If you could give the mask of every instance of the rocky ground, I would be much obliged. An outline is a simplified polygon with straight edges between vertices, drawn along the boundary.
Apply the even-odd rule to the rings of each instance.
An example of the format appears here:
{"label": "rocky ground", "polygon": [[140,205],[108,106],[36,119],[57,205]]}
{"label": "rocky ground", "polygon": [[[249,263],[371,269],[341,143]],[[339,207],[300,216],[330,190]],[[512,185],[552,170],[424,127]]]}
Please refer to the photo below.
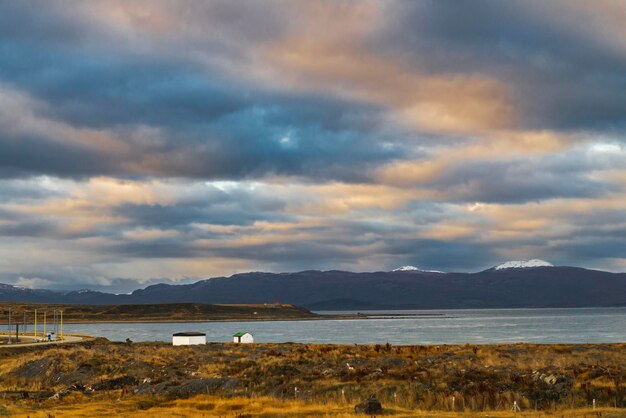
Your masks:
{"label": "rocky ground", "polygon": [[0,396],[7,404],[61,403],[77,394],[86,398],[112,394],[117,399],[151,399],[152,404],[204,394],[226,398],[265,396],[280,400],[357,404],[375,395],[384,407],[390,405],[427,410],[460,410],[473,411],[510,409],[514,403],[524,410],[549,410],[590,406],[595,398],[597,406],[626,408],[624,385],[626,381],[626,344],[554,345],[436,346],[261,344],[243,345],[213,343],[202,346],[176,347],[163,343],[121,344],[98,339],[93,342],[49,348],[10,349],[0,353]]}

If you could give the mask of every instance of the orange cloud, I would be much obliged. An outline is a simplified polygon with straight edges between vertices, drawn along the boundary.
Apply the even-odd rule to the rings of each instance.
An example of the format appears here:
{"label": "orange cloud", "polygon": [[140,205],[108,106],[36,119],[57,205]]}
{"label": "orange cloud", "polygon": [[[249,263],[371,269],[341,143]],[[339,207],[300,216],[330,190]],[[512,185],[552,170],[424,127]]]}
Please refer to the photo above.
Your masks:
{"label": "orange cloud", "polygon": [[[393,161],[376,169],[375,178],[383,184],[391,185],[416,186],[434,181],[451,169],[470,161],[496,161],[521,157],[531,158],[547,154],[561,152],[584,140],[582,137],[547,131],[516,131],[506,130],[489,133],[477,138],[471,138],[463,142],[450,145],[444,145],[430,149],[429,155],[420,160],[411,160]],[[432,191],[441,198],[450,197],[449,191]]]}
{"label": "orange cloud", "polygon": [[496,80],[476,74],[445,74],[431,75],[376,56],[348,45],[343,45],[332,42],[319,42],[310,38],[296,37],[277,44],[263,47],[259,54],[262,60],[271,67],[270,82],[285,88],[323,92],[387,107],[397,121],[422,131],[440,133],[472,133],[504,128],[513,125],[515,118],[515,111],[505,86]]}

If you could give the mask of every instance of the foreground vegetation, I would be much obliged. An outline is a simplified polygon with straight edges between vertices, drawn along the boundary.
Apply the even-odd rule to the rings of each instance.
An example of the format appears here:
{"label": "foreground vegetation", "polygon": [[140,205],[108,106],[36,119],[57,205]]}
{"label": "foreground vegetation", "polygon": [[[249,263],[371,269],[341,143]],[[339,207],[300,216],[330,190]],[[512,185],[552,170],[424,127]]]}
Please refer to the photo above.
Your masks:
{"label": "foreground vegetation", "polygon": [[[0,413],[28,416],[100,416],[107,414],[134,416],[149,412],[156,416],[217,416],[260,417],[351,416],[354,405],[374,394],[381,401],[386,414],[402,417],[416,416],[437,417],[453,416],[461,412],[471,416],[511,417],[514,403],[521,409],[514,416],[559,416],[571,417],[596,416],[611,417],[626,416],[624,385],[626,381],[626,344],[553,345],[433,346],[263,344],[241,345],[212,343],[205,346],[175,347],[162,343],[120,344],[98,339],[89,343],[48,348],[10,348],[0,354]],[[597,409],[591,409],[595,398]]]}
{"label": "foreground vegetation", "polygon": [[[289,400],[280,401],[270,397],[250,398],[219,398],[214,396],[200,395],[187,399],[181,399],[156,402],[150,399],[123,399],[112,397],[100,397],[94,401],[93,397],[88,398],[83,395],[74,395],[63,403],[25,406],[10,405],[0,409],[0,413],[16,417],[43,417],[47,418],[116,416],[121,417],[140,417],[149,414],[156,417],[177,417],[186,416],[246,418],[244,417],[286,418],[325,417],[340,418],[355,417],[347,403],[317,403]],[[569,409],[554,411],[524,411],[515,413],[511,411],[492,411],[488,413],[467,411],[463,412],[414,410],[396,406],[386,408],[385,414],[398,418],[421,417],[427,418],[482,417],[502,418],[545,417],[590,418],[594,417],[615,418],[626,416],[624,412],[613,408],[599,408]]]}

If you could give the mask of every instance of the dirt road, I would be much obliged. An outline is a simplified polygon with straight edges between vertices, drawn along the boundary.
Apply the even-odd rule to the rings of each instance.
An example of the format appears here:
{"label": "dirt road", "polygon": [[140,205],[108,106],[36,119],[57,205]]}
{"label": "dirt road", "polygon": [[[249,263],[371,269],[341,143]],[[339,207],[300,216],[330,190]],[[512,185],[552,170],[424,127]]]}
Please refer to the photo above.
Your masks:
{"label": "dirt road", "polygon": [[[73,343],[91,340],[94,338],[90,336],[84,335],[65,334],[62,339],[55,340],[51,341],[36,341],[44,337],[40,336],[36,337],[32,335],[20,335],[20,343],[4,344],[0,344],[0,349],[4,348],[15,347],[24,347],[41,346],[57,344],[62,344]],[[0,338],[4,339],[8,337],[8,333],[4,332],[0,332]],[[14,336],[12,336],[13,341],[14,341]]]}

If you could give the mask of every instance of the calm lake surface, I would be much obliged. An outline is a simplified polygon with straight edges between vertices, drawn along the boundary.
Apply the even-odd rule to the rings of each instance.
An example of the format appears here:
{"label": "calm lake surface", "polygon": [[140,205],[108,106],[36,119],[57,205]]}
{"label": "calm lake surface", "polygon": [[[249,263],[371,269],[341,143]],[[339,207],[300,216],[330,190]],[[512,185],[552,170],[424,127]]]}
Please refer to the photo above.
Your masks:
{"label": "calm lake surface", "polygon": [[574,309],[519,309],[396,311],[360,311],[373,315],[375,319],[353,320],[335,320],[230,322],[162,323],[128,323],[66,324],[63,330],[67,333],[82,333],[105,337],[114,341],[122,341],[129,337],[132,341],[171,341],[171,333],[189,331],[207,332],[207,341],[221,342],[232,341],[232,334],[238,331],[247,331],[253,334],[256,342],[342,343],[349,344],[391,343],[396,344],[478,344],[528,342],[533,343],[593,343],[626,342],[626,308],[578,308]]}

